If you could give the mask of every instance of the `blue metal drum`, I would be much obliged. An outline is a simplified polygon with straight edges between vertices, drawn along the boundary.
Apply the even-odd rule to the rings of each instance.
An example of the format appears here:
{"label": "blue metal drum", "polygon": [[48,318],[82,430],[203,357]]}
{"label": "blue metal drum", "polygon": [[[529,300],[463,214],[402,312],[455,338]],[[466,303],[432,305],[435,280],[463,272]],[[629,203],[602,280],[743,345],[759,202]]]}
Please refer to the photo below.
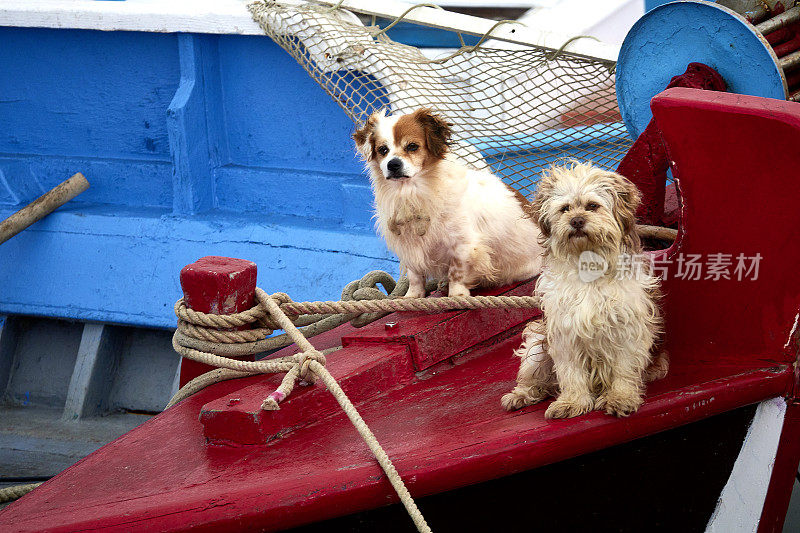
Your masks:
{"label": "blue metal drum", "polygon": [[766,40],[744,17],[725,7],[710,2],[696,1],[682,1],[658,6],[639,19],[625,38],[618,57],[616,84],[617,97],[622,118],[633,138],[637,138],[651,120],[650,99],[664,89],[672,77],[683,73],[689,63],[698,62],[714,68],[726,81],[730,92],[780,99],[786,99],[788,95],[786,80],[776,55]]}

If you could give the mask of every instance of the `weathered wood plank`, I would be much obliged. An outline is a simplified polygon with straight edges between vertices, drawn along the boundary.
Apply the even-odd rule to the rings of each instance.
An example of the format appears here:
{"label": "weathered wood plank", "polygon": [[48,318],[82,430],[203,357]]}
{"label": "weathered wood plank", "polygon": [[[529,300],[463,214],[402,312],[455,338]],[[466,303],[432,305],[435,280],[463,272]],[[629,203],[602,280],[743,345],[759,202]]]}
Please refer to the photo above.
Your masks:
{"label": "weathered wood plank", "polygon": [[87,323],[84,327],[75,365],[71,378],[62,417],[65,420],[75,420],[90,416],[102,414],[107,403],[113,375],[121,345],[119,333],[111,326],[103,324]]}

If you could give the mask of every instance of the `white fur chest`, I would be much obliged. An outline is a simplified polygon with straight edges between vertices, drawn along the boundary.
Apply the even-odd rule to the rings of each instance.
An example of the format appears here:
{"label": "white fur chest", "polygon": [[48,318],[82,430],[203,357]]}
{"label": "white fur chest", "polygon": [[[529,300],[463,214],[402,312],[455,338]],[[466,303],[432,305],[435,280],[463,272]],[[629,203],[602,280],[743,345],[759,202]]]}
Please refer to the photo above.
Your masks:
{"label": "white fur chest", "polygon": [[543,310],[546,320],[548,333],[556,335],[560,338],[572,338],[595,343],[603,337],[612,342],[622,342],[621,336],[644,334],[644,329],[635,326],[642,323],[642,317],[652,316],[655,312],[655,308],[643,284],[638,280],[630,278],[614,279],[605,276],[590,282],[581,280],[575,267],[574,271],[566,269],[555,272],[546,269],[537,284],[536,293],[541,297]]}
{"label": "white fur chest", "polygon": [[379,214],[379,227],[390,249],[396,253],[404,267],[422,273],[438,277],[446,276],[455,246],[462,239],[460,229],[449,220],[438,213],[430,213],[429,220],[424,214],[422,219],[411,220],[400,224],[390,218],[385,220]]}

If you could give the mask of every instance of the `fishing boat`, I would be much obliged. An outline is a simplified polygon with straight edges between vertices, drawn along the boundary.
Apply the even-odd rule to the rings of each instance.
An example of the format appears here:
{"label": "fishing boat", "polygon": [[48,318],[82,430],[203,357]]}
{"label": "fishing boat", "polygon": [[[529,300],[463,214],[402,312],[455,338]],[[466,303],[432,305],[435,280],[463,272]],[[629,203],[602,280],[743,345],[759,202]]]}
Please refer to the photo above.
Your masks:
{"label": "fishing boat", "polygon": [[[248,258],[260,265],[258,285],[282,290],[300,301],[337,298],[346,284],[372,270],[383,270],[398,278],[398,262],[376,235],[372,220],[372,194],[349,137],[355,127],[345,112],[255,21],[241,0],[201,1],[5,1],[0,8],[0,32],[4,46],[0,118],[6,132],[0,147],[0,220],[7,217],[76,172],[84,174],[91,186],[51,215],[4,243],[0,249],[0,485],[45,480],[162,410],[180,384],[180,365],[170,341],[175,323],[173,304],[180,290],[177,274],[183,266],[208,255]],[[626,2],[615,2],[569,24],[569,9],[509,1],[495,10],[499,19],[545,16],[572,34],[588,33],[593,23],[610,16]],[[386,31],[391,38],[417,47],[432,56],[451,53],[461,45],[457,33],[411,22],[418,11]],[[467,45],[475,45],[495,22],[454,13],[476,26],[461,35]],[[408,7],[399,4],[375,19],[385,28]],[[488,147],[496,159],[513,160],[497,145]],[[604,46],[587,40],[587,54]],[[360,15],[368,26],[373,15]]]}
{"label": "fishing boat", "polygon": [[[517,362],[510,356],[526,323],[540,314],[537,309],[484,309],[391,313],[360,327],[345,323],[309,340],[328,357],[325,365],[386,453],[433,531],[549,529],[781,531],[800,457],[797,361],[800,294],[794,238],[800,107],[793,99],[791,51],[780,57],[766,37],[797,19],[764,33],[741,13],[707,2],[682,2],[656,8],[634,26],[621,50],[619,63],[599,44],[536,37],[548,63],[615,66],[619,111],[586,112],[586,103],[605,102],[603,90],[581,88],[570,102],[556,102],[551,120],[510,135],[471,136],[464,126],[453,150],[487,164],[507,180],[533,189],[535,169],[560,156],[594,154],[609,166],[629,151],[644,186],[663,176],[662,190],[648,191],[653,224],[676,217],[677,237],[666,247],[654,239],[653,262],[661,267],[670,369],[666,378],[648,385],[645,404],[636,414],[619,420],[597,411],[571,420],[545,420],[546,402],[508,414],[498,400],[513,385]],[[135,105],[54,110],[52,120],[67,110],[119,131],[99,129],[89,146],[98,149],[151,135],[142,147],[128,144],[124,162],[76,151],[69,161],[89,178],[107,168],[120,170],[114,186],[95,187],[0,248],[19,268],[3,267],[2,311],[9,314],[0,337],[0,373],[19,412],[50,413],[62,405],[62,417],[85,422],[124,404],[117,431],[139,412],[159,411],[168,398],[147,398],[148,387],[125,380],[124,366],[171,365],[170,382],[183,385],[200,372],[172,353],[173,301],[199,302],[204,288],[177,281],[181,269],[216,276],[241,271],[271,293],[284,290],[299,302],[375,268],[396,271],[395,262],[369,229],[369,189],[348,144],[352,124],[322,91],[337,96],[336,84],[314,83],[269,38],[207,34],[224,16],[218,11],[170,26],[161,18],[163,33],[108,33],[74,29],[73,47],[87,51],[115,45],[117,53],[94,58],[118,73],[99,83],[97,91],[117,103],[126,90],[167,105],[166,118],[140,123],[125,119],[143,111]],[[297,388],[272,410],[263,401],[281,388],[283,375],[266,374],[221,381],[200,390],[95,451],[0,512],[0,529],[12,531],[141,530],[408,530],[412,527],[390,479],[332,395],[320,384]],[[404,15],[406,22],[441,26],[530,47],[535,33],[457,15],[443,24],[439,10],[422,6]],[[34,182],[48,189],[67,168],[60,159],[43,154],[0,165],[11,194]],[[691,63],[701,63],[721,76],[730,92],[688,87],[664,88]],[[308,71],[333,72],[314,49],[313,32],[279,30],[273,40],[292,34]],[[130,7],[106,29],[135,31],[156,23]],[[178,90],[170,96],[148,85],[168,77],[169,51],[179,54]],[[54,358],[76,343],[80,360],[64,388],[53,387],[65,365]],[[324,131],[273,120],[287,115],[327,113]],[[334,6],[370,16],[400,17],[407,6],[377,10],[356,1]],[[405,89],[390,74],[368,71],[390,102]],[[27,314],[59,317],[60,337],[33,328]],[[652,158],[637,158],[635,150],[662,142],[671,176]],[[717,258],[715,273],[686,274],[689,257]],[[702,31],[708,40],[700,48],[683,15],[726,31]],[[26,30],[8,33],[28,49],[47,48],[46,31],[34,41]],[[164,51],[164,64],[141,69],[138,58],[151,47]],[[752,72],[744,72],[724,53],[733,44],[749,58]],[[530,295],[532,280],[487,294]],[[244,32],[266,29],[230,8]],[[254,303],[253,288],[238,309],[206,308],[205,313],[239,312]],[[37,25],[66,23],[50,6]],[[214,299],[225,302],[242,293],[215,287]],[[268,73],[278,63],[294,74],[278,80]],[[52,380],[33,379],[33,367],[50,369]],[[303,138],[302,155],[279,143]],[[77,53],[61,76],[88,62]],[[140,325],[165,327],[142,341]],[[289,346],[267,358],[291,357],[299,348]],[[655,69],[653,57],[667,49],[669,59]],[[764,73],[755,89],[747,84],[753,72]],[[272,62],[265,69],[253,68],[253,57]],[[138,87],[120,73],[140,72]],[[50,353],[33,364],[26,361],[29,353]],[[230,99],[222,105],[213,94],[223,88]],[[680,38],[654,37],[655,27]],[[18,105],[29,105],[33,93],[20,95]],[[16,69],[38,68],[19,58]],[[333,207],[332,194],[347,200]]]}

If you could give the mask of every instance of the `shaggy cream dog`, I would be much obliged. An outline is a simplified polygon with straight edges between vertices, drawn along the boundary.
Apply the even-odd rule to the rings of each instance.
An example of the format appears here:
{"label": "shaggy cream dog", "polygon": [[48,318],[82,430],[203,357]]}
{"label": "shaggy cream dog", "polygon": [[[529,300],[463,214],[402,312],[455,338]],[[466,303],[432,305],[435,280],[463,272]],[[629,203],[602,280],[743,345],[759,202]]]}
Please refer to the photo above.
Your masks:
{"label": "shaggy cream dog", "polygon": [[373,114],[353,136],[358,149],[366,163],[375,197],[377,227],[390,249],[397,254],[409,279],[409,288],[406,297],[424,297],[426,278],[449,281],[449,296],[468,296],[471,288],[478,286],[499,286],[533,277],[540,272],[543,251],[539,243],[539,228],[525,215],[529,204],[523,196],[490,172],[471,169],[457,161],[449,154],[451,125],[439,115],[424,107],[412,113],[386,116],[383,111]]}
{"label": "shaggy cream dog", "polygon": [[654,354],[662,323],[657,300],[660,281],[649,273],[649,263],[642,254],[634,217],[641,196],[634,185],[622,176],[587,164],[574,163],[564,167],[553,167],[543,174],[530,213],[541,229],[545,251],[545,267],[536,284],[535,294],[541,298],[542,320],[530,323],[523,333],[523,343],[515,353],[522,358],[515,389],[502,397],[503,408],[512,410],[544,400],[548,396],[559,395],[544,413],[547,418],[574,417],[596,409],[618,416],[626,416],[636,411],[642,403],[643,382],[665,376],[669,361],[664,353]]}

